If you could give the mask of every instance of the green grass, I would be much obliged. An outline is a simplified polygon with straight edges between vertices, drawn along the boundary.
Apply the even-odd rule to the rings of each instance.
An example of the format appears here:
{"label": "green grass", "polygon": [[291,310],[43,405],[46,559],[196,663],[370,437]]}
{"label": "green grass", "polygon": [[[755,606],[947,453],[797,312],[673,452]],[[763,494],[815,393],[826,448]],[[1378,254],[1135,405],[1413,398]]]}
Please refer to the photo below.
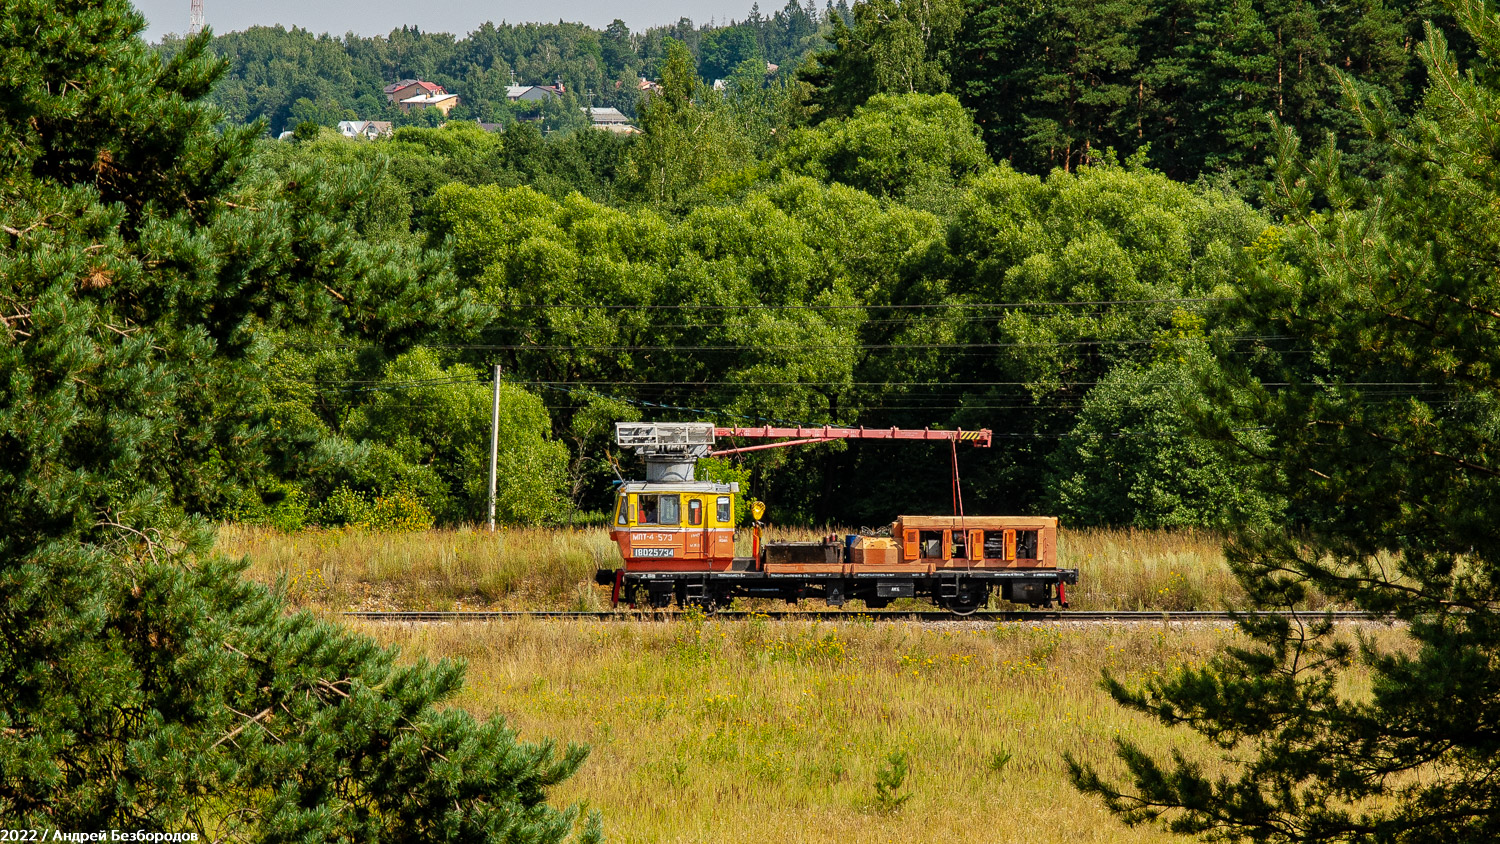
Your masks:
{"label": "green grass", "polygon": [[[359,628],[415,657],[459,657],[469,661],[468,683],[456,705],[506,717],[525,738],[587,742],[593,751],[582,771],[552,795],[557,804],[580,801],[601,811],[611,842],[889,841],[1140,842],[1178,840],[1153,829],[1127,829],[1067,784],[1061,754],[1065,749],[1118,772],[1110,750],[1119,736],[1159,753],[1179,744],[1217,771],[1194,737],[1121,710],[1097,686],[1102,669],[1136,680],[1200,662],[1238,634],[1222,627],[966,625],[940,630],[904,624],[711,621],[694,617],[656,624],[533,621],[415,626],[367,624]],[[889,788],[895,756],[904,755],[909,768],[897,787]],[[887,797],[876,787],[884,771]]]}

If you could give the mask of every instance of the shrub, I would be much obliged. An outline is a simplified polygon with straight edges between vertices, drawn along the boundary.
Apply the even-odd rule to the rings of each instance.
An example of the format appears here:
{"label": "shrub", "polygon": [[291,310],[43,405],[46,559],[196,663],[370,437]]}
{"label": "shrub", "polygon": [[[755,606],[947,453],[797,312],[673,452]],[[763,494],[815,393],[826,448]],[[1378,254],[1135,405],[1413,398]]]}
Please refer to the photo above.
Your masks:
{"label": "shrub", "polygon": [[342,485],[316,508],[313,521],[325,527],[346,527],[374,531],[407,532],[429,530],[433,524],[433,516],[413,492],[402,490],[372,498],[367,492],[353,490],[346,485]]}

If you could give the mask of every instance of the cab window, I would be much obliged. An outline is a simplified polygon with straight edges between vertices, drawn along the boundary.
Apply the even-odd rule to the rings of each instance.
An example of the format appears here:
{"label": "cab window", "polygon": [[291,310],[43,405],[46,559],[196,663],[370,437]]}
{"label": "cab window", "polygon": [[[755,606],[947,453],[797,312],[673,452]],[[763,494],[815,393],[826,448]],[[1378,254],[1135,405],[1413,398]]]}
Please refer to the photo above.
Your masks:
{"label": "cab window", "polygon": [[627,525],[628,509],[628,495],[620,495],[618,503],[617,517],[616,524],[622,526]]}
{"label": "cab window", "polygon": [[1017,557],[1023,559],[1038,559],[1038,530],[1018,530],[1017,535]]}
{"label": "cab window", "polygon": [[639,512],[638,525],[677,525],[681,524],[680,495],[676,494],[639,495]]}
{"label": "cab window", "polygon": [[943,531],[920,531],[921,559],[942,559]]}
{"label": "cab window", "polygon": [[[996,531],[984,531],[984,554],[986,558],[1010,561],[1018,558],[1017,538],[1019,533],[1014,530],[1000,530]],[[1022,552],[1020,558],[1031,559]],[[1020,531],[1019,534],[1024,535],[1027,531]]]}
{"label": "cab window", "polygon": [[722,524],[728,524],[732,522],[732,512],[731,503],[732,499],[728,496],[721,496],[717,498],[716,504],[717,510],[716,514],[718,522]]}
{"label": "cab window", "polygon": [[991,559],[1005,559],[1005,548],[1004,531],[984,531],[983,557]]}
{"label": "cab window", "polygon": [[703,520],[703,503],[701,499],[693,498],[688,500],[688,521],[689,525],[697,526],[702,524]]}

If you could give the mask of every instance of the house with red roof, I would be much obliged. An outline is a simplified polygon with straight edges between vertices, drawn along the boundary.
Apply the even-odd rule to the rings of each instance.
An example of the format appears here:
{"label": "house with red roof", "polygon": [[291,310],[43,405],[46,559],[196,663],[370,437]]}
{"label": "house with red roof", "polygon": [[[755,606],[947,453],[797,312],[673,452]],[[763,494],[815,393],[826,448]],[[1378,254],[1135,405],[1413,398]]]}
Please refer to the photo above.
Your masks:
{"label": "house with red roof", "polygon": [[413,79],[404,79],[385,86],[382,91],[387,97],[389,102],[398,105],[414,97],[430,97],[448,94],[442,86],[421,80]]}

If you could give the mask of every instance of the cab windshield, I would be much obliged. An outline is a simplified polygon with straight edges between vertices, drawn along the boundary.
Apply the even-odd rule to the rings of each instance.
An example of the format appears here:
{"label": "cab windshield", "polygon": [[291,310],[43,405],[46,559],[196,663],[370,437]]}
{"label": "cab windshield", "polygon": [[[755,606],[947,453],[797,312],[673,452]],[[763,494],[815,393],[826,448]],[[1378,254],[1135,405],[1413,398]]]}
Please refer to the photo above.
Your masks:
{"label": "cab windshield", "polygon": [[638,525],[677,525],[681,523],[680,498],[679,494],[652,494],[639,496],[639,506]]}

